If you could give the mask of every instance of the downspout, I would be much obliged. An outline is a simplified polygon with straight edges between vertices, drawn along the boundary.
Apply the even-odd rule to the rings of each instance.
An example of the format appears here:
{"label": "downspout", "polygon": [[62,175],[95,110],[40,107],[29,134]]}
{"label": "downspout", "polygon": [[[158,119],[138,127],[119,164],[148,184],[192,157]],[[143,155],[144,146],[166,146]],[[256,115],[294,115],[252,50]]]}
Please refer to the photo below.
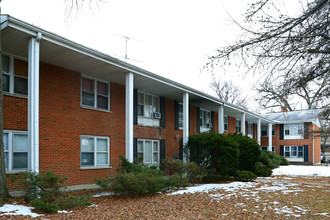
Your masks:
{"label": "downspout", "polygon": [[315,143],[314,138],[314,123],[312,121],[313,127],[313,165],[314,163],[314,141]]}

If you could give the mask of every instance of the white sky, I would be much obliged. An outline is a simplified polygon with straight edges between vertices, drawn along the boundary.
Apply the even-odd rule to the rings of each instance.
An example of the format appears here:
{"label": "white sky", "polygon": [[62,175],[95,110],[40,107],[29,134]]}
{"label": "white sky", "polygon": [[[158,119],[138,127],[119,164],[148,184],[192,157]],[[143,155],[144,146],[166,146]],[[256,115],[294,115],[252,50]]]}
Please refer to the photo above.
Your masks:
{"label": "white sky", "polygon": [[[156,0],[107,0],[91,5],[92,10],[88,10],[88,0],[83,9],[80,13],[72,13],[70,19],[65,15],[66,7],[65,0],[2,0],[1,7],[2,14],[8,14],[12,16],[102,52],[122,59],[125,55],[125,40],[122,35],[132,38],[128,42],[128,57],[140,62],[128,61],[133,64],[155,73],[177,81],[181,83],[202,91],[212,94],[209,85],[212,78],[212,73],[202,68],[207,63],[207,57],[213,54],[217,48],[235,40],[240,34],[238,27],[231,21],[230,16],[238,20],[243,19],[242,15],[247,9],[247,0],[237,0],[233,1],[227,0],[168,0],[164,1]],[[234,69],[224,74],[216,70],[213,74],[224,79],[232,79],[236,85],[242,87],[243,96],[249,94],[252,98],[251,85],[257,80],[252,77],[243,77],[245,73],[242,69]],[[257,106],[249,106],[253,109]]]}

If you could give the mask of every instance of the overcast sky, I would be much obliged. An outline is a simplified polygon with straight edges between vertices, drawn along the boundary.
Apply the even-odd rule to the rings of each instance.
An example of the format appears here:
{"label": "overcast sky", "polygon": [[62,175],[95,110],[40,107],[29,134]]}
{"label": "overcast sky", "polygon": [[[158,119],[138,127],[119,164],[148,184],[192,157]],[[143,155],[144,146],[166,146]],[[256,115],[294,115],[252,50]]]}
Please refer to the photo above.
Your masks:
{"label": "overcast sky", "polygon": [[223,79],[232,79],[235,83],[243,88],[243,95],[251,94],[251,86],[257,79],[250,77],[243,78],[245,70],[233,68],[230,72],[223,73],[206,71],[203,67],[207,61],[207,57],[214,54],[215,50],[219,47],[234,41],[239,35],[239,28],[231,21],[230,16],[240,21],[243,17],[242,15],[248,7],[248,0],[237,0],[233,1],[227,0],[168,0],[164,1],[154,0],[108,0],[90,5],[86,4],[82,11],[78,12],[74,10],[69,18],[66,13],[67,6],[64,0],[2,0],[1,7],[2,12],[49,31],[102,52],[121,59],[125,56],[125,36],[129,37],[127,49],[128,62],[160,75],[164,76],[199,90],[210,93],[209,84],[212,78],[212,74]]}

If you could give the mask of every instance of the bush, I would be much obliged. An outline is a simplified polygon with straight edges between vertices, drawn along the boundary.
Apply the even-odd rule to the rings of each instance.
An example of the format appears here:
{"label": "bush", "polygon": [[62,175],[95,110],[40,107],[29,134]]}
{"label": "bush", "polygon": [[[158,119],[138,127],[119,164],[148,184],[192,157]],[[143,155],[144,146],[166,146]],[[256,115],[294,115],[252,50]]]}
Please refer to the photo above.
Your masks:
{"label": "bush", "polygon": [[169,175],[176,175],[174,174],[182,175],[184,169],[184,165],[182,161],[178,159],[166,158],[162,161],[162,165],[164,166],[165,171],[168,171],[169,173]]}
{"label": "bush", "polygon": [[90,204],[89,202],[90,196],[66,196],[61,190],[60,184],[65,182],[66,178],[61,178],[53,172],[49,171],[47,172],[42,172],[39,174],[31,173],[27,173],[27,179],[23,182],[27,189],[26,195],[26,199],[30,201],[30,204],[38,210],[42,212],[50,213],[54,213],[58,211],[63,209],[70,208],[78,206],[82,206]]}
{"label": "bush", "polygon": [[186,147],[190,153],[190,161],[196,162],[199,166],[204,167],[208,170],[206,171],[215,170],[219,174],[225,177],[235,175],[238,167],[238,162],[239,152],[238,148],[239,144],[231,135],[218,134],[213,132],[206,132],[198,135],[194,135],[190,136]]}
{"label": "bush", "polygon": [[96,181],[98,185],[106,189],[113,190],[115,193],[125,195],[139,195],[150,194],[158,192],[163,191],[171,187],[168,181],[163,177],[162,172],[154,167],[148,167],[144,165],[131,163],[125,158],[121,156],[120,158],[121,162],[121,166],[123,173],[119,173],[115,176],[108,177],[107,179],[99,180]]}
{"label": "bush", "polygon": [[253,171],[256,162],[260,161],[260,157],[261,153],[260,146],[255,140],[241,134],[232,134],[233,138],[238,142],[239,146],[238,145],[239,151],[239,170]]}
{"label": "bush", "polygon": [[263,177],[267,177],[271,176],[272,172],[272,170],[266,166],[266,165],[261,162],[257,162],[255,165],[254,169],[254,173],[258,176]]}
{"label": "bush", "polygon": [[261,156],[261,157],[260,161],[269,168],[272,169],[276,168],[277,166],[278,168],[278,165],[274,163],[275,162],[271,159],[269,155],[271,155],[269,154],[273,152],[266,151],[262,151]]}
{"label": "bush", "polygon": [[285,166],[289,165],[289,161],[283,156],[277,156],[280,157],[281,161],[280,165],[284,165]]}
{"label": "bush", "polygon": [[257,177],[253,172],[249,171],[239,171],[241,170],[237,171],[236,176],[235,174],[235,179],[239,181],[252,181],[256,179]]}

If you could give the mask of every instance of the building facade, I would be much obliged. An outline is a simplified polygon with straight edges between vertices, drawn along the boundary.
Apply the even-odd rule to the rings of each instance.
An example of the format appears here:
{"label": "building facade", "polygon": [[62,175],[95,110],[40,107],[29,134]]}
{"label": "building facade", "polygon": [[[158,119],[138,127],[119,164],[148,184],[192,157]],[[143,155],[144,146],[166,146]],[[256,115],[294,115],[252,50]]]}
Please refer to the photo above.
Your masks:
{"label": "building facade", "polygon": [[[142,156],[145,164],[158,165],[163,158],[181,158],[186,161],[186,156],[180,150],[180,141],[187,142],[188,136],[211,130],[220,133],[232,133],[239,132],[254,139],[260,144],[264,141],[261,137],[262,125],[267,125],[271,136],[272,125],[277,122],[266,117],[252,112],[142,69],[76,43],[7,15],[1,15],[3,82],[4,93],[3,98],[5,162],[8,175],[17,175],[25,171],[39,172],[45,170],[53,170],[58,175],[67,177],[66,184],[72,189],[79,189],[95,187],[95,179],[105,177],[115,172],[119,164],[119,156],[123,155],[130,161]],[[12,191],[15,187],[8,177],[9,186]],[[274,141],[270,138],[268,142],[268,151]]]}

